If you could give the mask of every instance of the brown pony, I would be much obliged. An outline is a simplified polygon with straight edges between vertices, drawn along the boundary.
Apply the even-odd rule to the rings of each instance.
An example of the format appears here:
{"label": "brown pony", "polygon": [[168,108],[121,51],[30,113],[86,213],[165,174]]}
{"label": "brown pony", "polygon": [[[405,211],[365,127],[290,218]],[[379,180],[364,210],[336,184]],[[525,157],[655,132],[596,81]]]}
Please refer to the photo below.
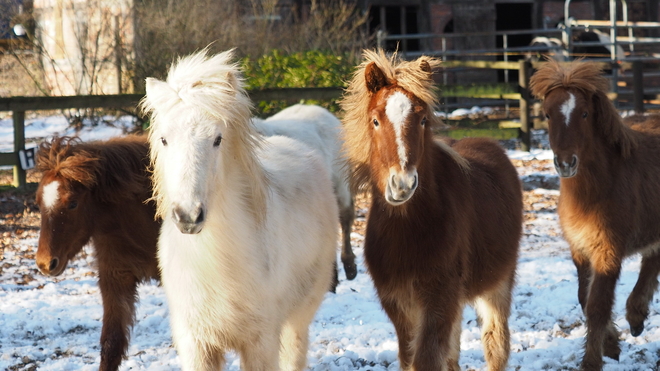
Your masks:
{"label": "brown pony", "polygon": [[61,274],[71,259],[88,243],[92,241],[98,267],[99,283],[104,309],[101,339],[101,355],[100,370],[117,370],[128,347],[130,329],[134,322],[138,283],[150,279],[159,279],[156,255],[156,246],[160,223],[155,220],[155,204],[147,201],[152,197],[150,175],[147,169],[149,162],[147,137],[130,136],[101,142],[83,143],[76,139],[68,137],[56,138],[41,145],[38,152],[37,168],[44,173],[35,196],[41,212],[41,230],[36,258],[37,264],[42,273],[54,276]]}
{"label": "brown pony", "polygon": [[488,139],[466,139],[459,141],[435,141],[431,127],[439,121],[434,114],[436,98],[433,87],[432,70],[439,62],[426,56],[412,62],[401,61],[395,55],[389,58],[383,52],[365,51],[365,61],[359,66],[342,101],[345,112],[345,151],[352,166],[354,187],[371,192],[372,199],[364,243],[365,259],[382,305],[395,327],[399,344],[399,359],[402,370],[458,370],[462,311],[465,304],[473,304],[481,320],[485,356],[490,370],[504,370],[510,354],[508,320],[522,225],[522,194],[517,172],[499,145]]}
{"label": "brown pony", "polygon": [[554,153],[555,166],[560,177],[560,193],[558,213],[565,238],[569,242],[578,277],[578,298],[586,317],[587,334],[585,354],[581,366],[583,370],[600,370],[603,364],[602,355],[618,360],[619,353],[618,333],[612,321],[612,311],[616,283],[620,274],[622,259],[639,251],[643,255],[639,279],[626,303],[627,317],[633,337],[641,335],[648,312],[648,306],[658,285],[657,277],[660,270],[660,230],[657,225],[660,220],[660,131],[656,122],[650,121],[648,127],[639,121],[633,125],[637,130],[623,124],[621,118],[607,97],[608,83],[597,64],[579,61],[563,65],[550,61],[535,73],[531,80],[531,90],[534,95],[544,100],[543,105],[548,120],[550,145]]}

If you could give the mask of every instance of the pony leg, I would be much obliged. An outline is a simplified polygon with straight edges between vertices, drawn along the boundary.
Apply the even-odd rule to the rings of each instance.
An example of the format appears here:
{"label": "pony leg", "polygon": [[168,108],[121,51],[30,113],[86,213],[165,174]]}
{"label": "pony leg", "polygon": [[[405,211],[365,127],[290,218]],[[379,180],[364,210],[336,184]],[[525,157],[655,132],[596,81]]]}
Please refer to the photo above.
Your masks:
{"label": "pony leg", "polygon": [[462,313],[459,313],[459,315],[456,319],[453,324],[452,331],[450,349],[449,355],[447,361],[447,367],[448,371],[461,371],[461,369],[458,362],[460,357],[460,338],[462,329],[461,327],[462,317]]}
{"label": "pony leg", "polygon": [[632,336],[640,336],[644,329],[644,322],[648,316],[649,312],[649,304],[658,286],[658,275],[660,271],[660,254],[654,253],[648,255],[644,255],[642,259],[640,273],[636,284],[627,301],[626,308],[626,318],[629,323]]}
{"label": "pony leg", "polygon": [[290,314],[282,329],[280,337],[280,370],[285,371],[302,371],[305,367],[307,363],[307,355],[309,339],[309,327],[325,295],[325,286],[328,280],[320,279],[315,284],[316,287],[311,291],[305,301],[298,306],[299,309]]}
{"label": "pony leg", "polygon": [[174,336],[174,340],[181,364],[182,371],[222,371],[225,362],[224,351],[217,349],[213,349],[208,345],[197,340],[189,334],[182,336]]}
{"label": "pony leg", "polygon": [[507,364],[510,352],[510,335],[508,323],[508,318],[510,314],[511,299],[513,282],[513,275],[511,278],[502,282],[493,290],[476,299],[475,304],[475,308],[482,322],[482,341],[484,349],[484,353],[487,363],[489,371],[503,371]]}
{"label": "pony leg", "polygon": [[277,371],[279,363],[279,335],[276,330],[270,326],[266,326],[261,333],[253,338],[246,341],[244,346],[239,349],[241,364],[241,370],[246,371]]}
{"label": "pony leg", "polygon": [[417,288],[416,292],[420,294],[419,303],[423,309],[421,316],[417,334],[414,340],[415,350],[412,370],[416,371],[437,370],[443,371],[447,369],[447,362],[450,357],[455,323],[461,315],[463,305],[459,293],[459,289],[456,284],[447,286],[438,284],[436,282],[459,282],[456,276],[453,281],[440,279],[436,281],[418,283],[423,289]]}
{"label": "pony leg", "polygon": [[582,253],[576,248],[571,248],[571,253],[572,259],[577,270],[578,282],[578,299],[584,313],[588,294],[590,282],[592,274],[591,268],[591,264],[587,256]]}
{"label": "pony leg", "polygon": [[601,270],[594,266],[594,273],[585,309],[587,329],[587,333],[585,353],[581,367],[582,370],[602,370],[604,345],[609,348],[604,350],[607,356],[617,359],[620,352],[617,339],[613,349],[612,338],[616,330],[613,326],[611,318],[614,301],[614,294],[615,288],[620,272],[620,261],[615,261],[603,266]]}
{"label": "pony leg", "polygon": [[401,370],[406,371],[411,370],[413,353],[412,350],[412,338],[413,324],[396,302],[392,300],[380,300],[383,308],[394,325],[398,340],[399,354],[399,361]]}
{"label": "pony leg", "polygon": [[347,279],[352,280],[357,276],[357,267],[355,263],[355,256],[351,244],[350,235],[355,216],[355,211],[353,199],[351,196],[349,204],[344,206],[340,205],[340,222],[342,231],[343,243],[343,248],[341,254],[341,258]]}
{"label": "pony leg", "polygon": [[100,371],[113,371],[117,370],[127,350],[129,341],[129,329],[133,325],[137,292],[137,280],[135,276],[129,273],[108,271],[100,268],[99,277],[99,285],[104,309],[103,314],[103,323],[100,341],[101,345],[101,354]]}

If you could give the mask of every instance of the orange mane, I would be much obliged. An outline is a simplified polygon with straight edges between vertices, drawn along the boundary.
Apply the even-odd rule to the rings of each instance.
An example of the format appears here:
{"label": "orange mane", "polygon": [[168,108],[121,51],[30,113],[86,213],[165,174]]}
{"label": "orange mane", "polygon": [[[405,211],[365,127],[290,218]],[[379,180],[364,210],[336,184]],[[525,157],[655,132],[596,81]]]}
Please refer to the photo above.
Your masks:
{"label": "orange mane", "polygon": [[[437,94],[432,77],[432,71],[440,65],[441,61],[432,57],[423,56],[414,61],[405,61],[400,59],[396,53],[388,56],[382,51],[365,50],[363,54],[364,60],[357,68],[340,102],[342,108],[345,114],[343,119],[344,133],[344,152],[353,173],[352,184],[356,190],[361,190],[367,184],[370,177],[369,162],[371,151],[371,140],[368,127],[370,120],[367,108],[372,96],[367,88],[365,74],[366,66],[373,62],[383,73],[387,79],[388,84],[396,84],[414,95],[427,105],[429,110],[428,121],[431,125],[435,125],[441,121],[434,114],[437,104]],[[464,168],[468,166],[467,162],[447,144],[443,142],[436,143]]]}

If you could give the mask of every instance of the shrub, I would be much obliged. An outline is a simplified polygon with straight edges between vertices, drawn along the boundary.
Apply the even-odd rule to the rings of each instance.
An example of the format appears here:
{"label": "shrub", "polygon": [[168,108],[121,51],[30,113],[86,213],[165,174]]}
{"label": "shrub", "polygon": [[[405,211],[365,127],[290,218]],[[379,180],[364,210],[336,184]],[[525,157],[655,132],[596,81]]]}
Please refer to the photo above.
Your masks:
{"label": "shrub", "polygon": [[[273,50],[267,54],[257,58],[246,57],[241,60],[241,64],[246,80],[246,89],[253,90],[272,88],[313,87],[344,87],[358,61],[357,56],[349,53],[338,55],[328,52],[313,50],[288,54],[278,50]],[[270,116],[290,104],[284,101],[264,101],[258,103],[258,116]],[[324,101],[304,100],[303,103],[318,104],[334,112],[339,110],[338,104],[334,101]]]}

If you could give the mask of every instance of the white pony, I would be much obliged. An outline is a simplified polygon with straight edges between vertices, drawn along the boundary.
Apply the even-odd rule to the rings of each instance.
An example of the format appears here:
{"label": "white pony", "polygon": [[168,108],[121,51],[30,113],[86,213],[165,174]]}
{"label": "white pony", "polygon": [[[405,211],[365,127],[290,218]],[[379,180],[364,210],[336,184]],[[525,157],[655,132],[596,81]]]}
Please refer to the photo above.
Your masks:
{"label": "white pony", "polygon": [[255,131],[251,118],[251,103],[243,87],[240,72],[230,51],[210,57],[203,51],[178,60],[170,69],[166,82],[148,78],[143,108],[152,113],[150,137],[154,184],[154,194],[163,223],[158,244],[158,258],[170,310],[172,332],[183,370],[222,370],[226,351],[232,348],[240,354],[242,370],[302,370],[306,364],[309,325],[331,282],[336,243],[338,210],[326,165],[316,151],[298,141],[282,136],[264,138]]}
{"label": "white pony", "polygon": [[569,56],[564,44],[559,38],[550,38],[542,36],[537,37],[533,38],[529,46],[534,47],[545,47],[547,49],[530,51],[525,53],[526,59],[536,62],[541,61],[543,56],[545,56],[560,62],[569,61]]}
{"label": "white pony", "polygon": [[[350,281],[357,276],[357,267],[355,263],[355,256],[352,250],[350,236],[351,230],[355,215],[354,202],[348,180],[346,159],[341,155],[343,143],[341,137],[342,124],[332,113],[320,106],[295,104],[264,120],[257,118],[253,119],[257,131],[266,136],[281,135],[290,137],[299,140],[320,152],[324,159],[327,167],[331,170],[331,175],[333,187],[339,208],[339,216],[342,233],[343,247],[341,257],[346,277]],[[336,269],[331,292],[335,290],[338,280]]]}

